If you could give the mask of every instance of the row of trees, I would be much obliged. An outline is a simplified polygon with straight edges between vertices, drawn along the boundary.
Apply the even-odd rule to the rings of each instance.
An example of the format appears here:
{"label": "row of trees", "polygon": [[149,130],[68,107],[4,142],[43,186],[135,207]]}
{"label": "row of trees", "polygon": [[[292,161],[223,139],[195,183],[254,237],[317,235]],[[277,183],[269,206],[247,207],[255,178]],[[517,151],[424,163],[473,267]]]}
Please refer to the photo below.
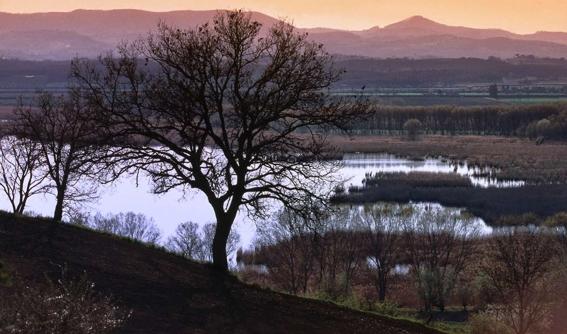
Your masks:
{"label": "row of trees", "polygon": [[351,291],[353,279],[362,271],[370,272],[379,302],[386,300],[389,282],[398,267],[410,265],[417,281],[424,306],[429,311],[433,305],[444,309],[447,297],[463,268],[468,256],[472,254],[473,240],[478,234],[478,225],[473,219],[451,211],[447,211],[434,207],[419,211],[400,206],[375,206],[361,210],[357,208],[351,210],[345,209],[317,219],[304,219],[284,210],[278,217],[259,227],[259,245],[253,254],[242,254],[242,261],[266,265],[272,273],[270,277],[280,288],[292,293],[306,294],[314,289],[324,291],[334,297],[348,295]]}
{"label": "row of trees", "polygon": [[[567,259],[565,220],[558,216],[548,224],[552,227],[532,228],[519,227],[495,231],[492,235],[479,235],[478,225],[472,218],[437,208],[430,208],[417,212],[409,207],[388,205],[344,210],[323,219],[324,223],[319,225],[311,219],[305,219],[284,211],[262,228],[256,250],[239,254],[240,261],[257,269],[243,270],[243,277],[290,293],[302,295],[324,295],[335,300],[357,298],[371,305],[373,300],[400,304],[412,307],[410,299],[400,299],[399,291],[412,290],[419,301],[420,308],[432,319],[435,309],[442,312],[449,306],[472,306],[485,325],[487,321],[505,324],[506,330],[515,333],[533,333],[553,325],[553,311],[562,308],[561,301],[567,292],[564,281],[566,267],[559,264]],[[368,288],[376,290],[369,294]],[[258,271],[258,265],[265,269]]]}
{"label": "row of trees", "polygon": [[[409,120],[416,120],[420,122],[420,130],[427,134],[456,135],[490,135],[530,137],[543,136],[563,139],[567,138],[567,128],[564,121],[567,117],[565,105],[555,104],[557,105],[517,106],[457,107],[450,106],[426,107],[378,107],[370,117],[363,122],[353,122],[350,127],[359,133],[368,134],[384,134],[397,135],[407,130],[405,126]],[[553,129],[536,129],[536,123],[542,120],[547,120],[554,124]]]}

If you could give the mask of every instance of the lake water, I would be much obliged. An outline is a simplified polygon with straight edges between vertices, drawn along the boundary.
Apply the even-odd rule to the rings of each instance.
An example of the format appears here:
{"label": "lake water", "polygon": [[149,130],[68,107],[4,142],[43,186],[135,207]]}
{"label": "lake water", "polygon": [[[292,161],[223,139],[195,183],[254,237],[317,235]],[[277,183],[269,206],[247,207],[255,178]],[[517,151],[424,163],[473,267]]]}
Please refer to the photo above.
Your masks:
{"label": "lake water", "polygon": [[439,158],[430,158],[415,160],[403,158],[388,154],[374,154],[355,153],[351,154],[344,154],[343,159],[344,167],[342,171],[343,175],[352,179],[346,185],[361,185],[366,173],[393,173],[400,172],[404,173],[417,172],[425,172],[451,174],[455,174],[469,178],[474,186],[481,187],[520,187],[525,185],[525,181],[500,181],[495,178],[497,168],[470,166],[465,162],[459,163],[455,163]]}
{"label": "lake water", "polygon": [[[204,224],[214,221],[214,214],[205,196],[198,192],[189,192],[185,193],[180,190],[174,190],[162,195],[155,195],[151,193],[151,186],[148,179],[140,177],[138,185],[134,176],[125,176],[113,184],[101,186],[99,199],[94,202],[85,204],[82,210],[94,214],[98,212],[103,214],[110,213],[130,212],[140,213],[152,218],[163,233],[164,239],[173,234],[178,224],[188,221]],[[498,182],[493,179],[494,169],[486,168],[482,169],[469,167],[465,164],[454,164],[438,159],[410,160],[384,154],[346,154],[343,159],[343,166],[339,172],[341,177],[346,180],[346,185],[361,185],[366,173],[387,172],[422,172],[455,173],[469,177],[474,184],[483,187],[496,187],[521,186],[524,182]],[[46,216],[52,215],[54,207],[54,198],[50,195],[33,197],[29,202],[28,210]],[[250,246],[255,235],[255,225],[242,214],[237,219],[236,227],[241,235],[242,246]],[[0,208],[6,210],[11,208],[4,197],[0,197]],[[479,219],[482,230],[486,232],[491,230]]]}

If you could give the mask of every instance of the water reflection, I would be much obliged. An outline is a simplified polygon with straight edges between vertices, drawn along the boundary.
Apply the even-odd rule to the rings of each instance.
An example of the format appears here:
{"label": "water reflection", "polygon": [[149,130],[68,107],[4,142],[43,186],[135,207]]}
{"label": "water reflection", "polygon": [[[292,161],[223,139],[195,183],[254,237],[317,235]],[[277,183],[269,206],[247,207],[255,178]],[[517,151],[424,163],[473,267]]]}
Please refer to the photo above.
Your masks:
{"label": "water reflection", "polygon": [[[153,218],[163,234],[165,239],[173,234],[178,224],[188,221],[192,221],[202,225],[215,220],[214,214],[205,196],[198,192],[184,192],[180,189],[176,189],[160,196],[152,194],[149,179],[142,177],[124,176],[112,185],[101,186],[99,200],[87,204],[81,209],[93,215],[99,212],[103,214],[111,213],[132,212],[144,214],[149,218]],[[469,167],[465,164],[456,165],[436,159],[413,160],[398,158],[394,156],[385,154],[346,154],[343,159],[344,164],[339,173],[342,178],[349,179],[349,184],[362,185],[362,181],[366,173],[385,172],[425,172],[456,173],[470,177],[472,181],[481,186],[518,186],[524,183],[508,184],[490,181],[489,177],[477,175],[492,175],[495,170],[481,169]],[[52,195],[32,197],[29,202],[28,210],[46,216],[52,216],[55,203]],[[238,214],[236,227],[241,235],[243,246],[251,245],[255,236],[255,225],[243,214]],[[410,203],[409,205],[417,211],[429,209],[444,209],[441,205],[432,203]],[[483,233],[490,233],[491,229],[482,220],[477,219]],[[11,210],[8,202],[0,196],[0,209]],[[273,207],[274,212],[278,207]]]}
{"label": "water reflection", "polygon": [[366,173],[396,173],[425,172],[434,173],[455,174],[468,177],[474,186],[483,187],[520,187],[525,185],[525,181],[505,181],[497,180],[495,176],[499,169],[488,167],[469,166],[466,162],[459,163],[455,163],[442,159],[436,159],[430,158],[415,160],[399,157],[389,154],[350,153],[343,156],[343,165],[342,174],[349,179],[346,186],[361,186]]}

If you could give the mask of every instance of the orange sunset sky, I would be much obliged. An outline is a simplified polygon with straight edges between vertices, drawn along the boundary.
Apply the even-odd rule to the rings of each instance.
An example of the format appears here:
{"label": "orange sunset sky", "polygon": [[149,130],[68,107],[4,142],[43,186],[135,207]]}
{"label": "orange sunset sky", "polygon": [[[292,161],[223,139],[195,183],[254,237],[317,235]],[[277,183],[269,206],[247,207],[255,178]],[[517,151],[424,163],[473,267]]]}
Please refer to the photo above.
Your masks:
{"label": "orange sunset sky", "polygon": [[378,25],[383,26],[414,15],[422,15],[445,24],[478,27],[501,28],[521,33],[530,33],[538,30],[557,31],[567,31],[567,0],[387,0],[235,0],[229,1],[209,0],[39,0],[0,0],[0,11],[11,12],[27,12],[68,11],[79,8],[88,9],[104,9],[131,8],[160,11],[187,9],[198,10],[223,8],[228,9],[242,8],[259,11],[276,17],[287,18],[300,27],[314,27],[319,26],[348,29],[363,29]]}

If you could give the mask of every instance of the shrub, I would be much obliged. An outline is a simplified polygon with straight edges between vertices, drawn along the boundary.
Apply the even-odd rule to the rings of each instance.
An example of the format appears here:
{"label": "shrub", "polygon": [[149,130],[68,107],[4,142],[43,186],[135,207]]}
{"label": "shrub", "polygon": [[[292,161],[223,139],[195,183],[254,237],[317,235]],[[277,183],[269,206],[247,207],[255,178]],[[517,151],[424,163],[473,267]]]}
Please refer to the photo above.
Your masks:
{"label": "shrub", "polygon": [[531,139],[535,139],[537,136],[537,132],[536,128],[537,122],[530,122],[526,127],[525,132],[525,136]]}
{"label": "shrub", "polygon": [[541,137],[546,138],[549,136],[551,127],[551,122],[547,119],[542,119],[536,123],[536,133],[538,137]]}
{"label": "shrub", "polygon": [[129,312],[124,312],[114,305],[110,297],[102,296],[94,292],[94,285],[84,277],[76,281],[70,281],[60,280],[56,282],[49,281],[45,286],[26,286],[19,284],[10,288],[14,292],[9,296],[0,298],[0,333],[19,334],[47,334],[70,333],[77,334],[106,333],[120,327],[129,316]]}
{"label": "shrub", "polygon": [[408,139],[413,141],[418,139],[418,137],[422,129],[422,124],[419,120],[415,119],[409,119],[404,123],[403,128],[403,129],[406,133],[408,137]]}

